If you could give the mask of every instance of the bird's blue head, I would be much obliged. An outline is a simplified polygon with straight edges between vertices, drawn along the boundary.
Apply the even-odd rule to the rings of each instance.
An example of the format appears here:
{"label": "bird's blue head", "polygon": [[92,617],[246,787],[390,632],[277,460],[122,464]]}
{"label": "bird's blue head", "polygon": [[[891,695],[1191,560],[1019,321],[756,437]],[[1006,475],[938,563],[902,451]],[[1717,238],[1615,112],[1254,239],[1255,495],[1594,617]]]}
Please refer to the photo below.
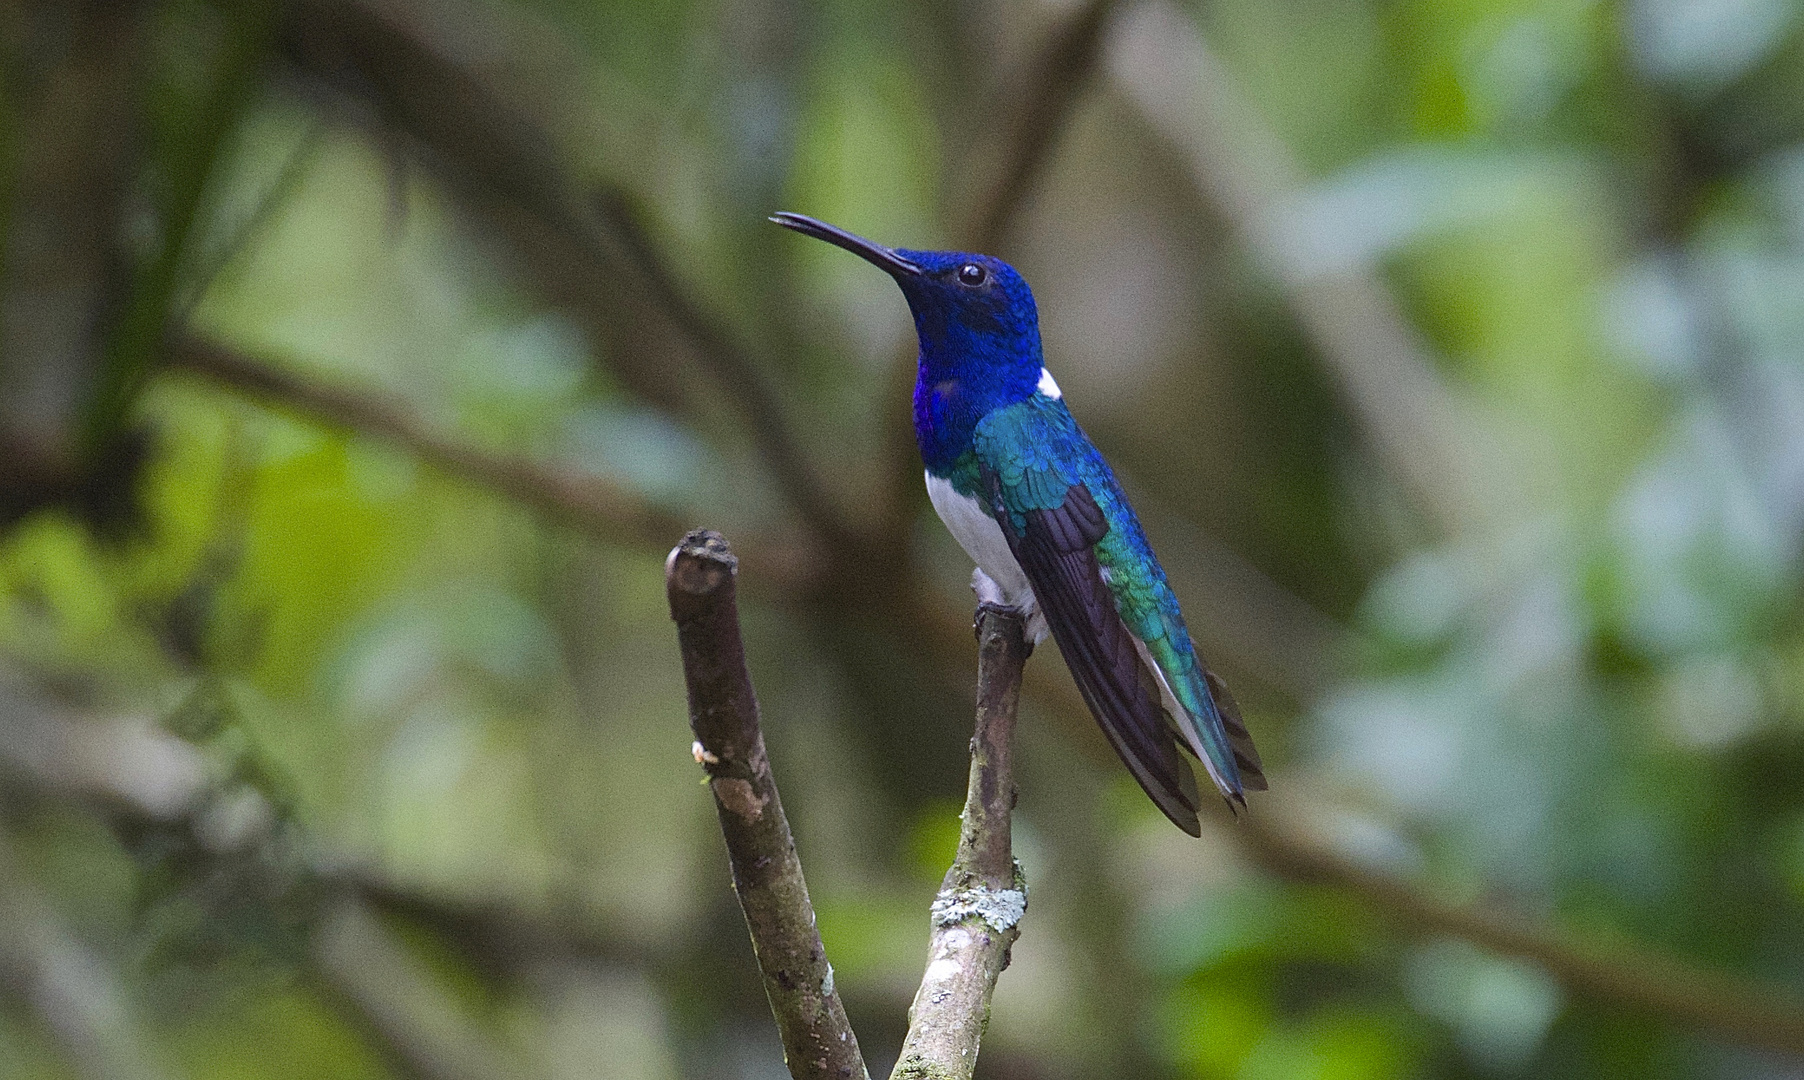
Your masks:
{"label": "bird's blue head", "polygon": [[775,223],[847,249],[891,274],[900,286],[913,314],[920,346],[919,368],[914,400],[917,439],[927,467],[942,476],[969,447],[976,424],[995,409],[1027,399],[1037,391],[1043,364],[1035,301],[1025,280],[1008,264],[985,255],[891,249],[809,217],[784,211],[770,218]]}

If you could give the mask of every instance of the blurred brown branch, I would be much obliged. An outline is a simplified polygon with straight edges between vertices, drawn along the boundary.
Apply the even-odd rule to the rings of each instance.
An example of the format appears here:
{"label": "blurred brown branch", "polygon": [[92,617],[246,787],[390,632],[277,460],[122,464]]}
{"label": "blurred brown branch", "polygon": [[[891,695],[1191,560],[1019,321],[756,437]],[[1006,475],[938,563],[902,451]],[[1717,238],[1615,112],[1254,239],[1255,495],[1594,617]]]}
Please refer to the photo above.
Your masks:
{"label": "blurred brown branch", "polygon": [[832,968],[822,945],[802,868],[765,751],[757,700],[747,671],[736,603],[737,562],[720,534],[700,529],[685,535],[666,563],[666,583],[671,614],[677,625],[697,761],[708,775],[730,861],[734,885],[764,979],[765,990],[784,1045],[786,1062],[795,1080],[864,1080],[868,1073],[835,986]]}
{"label": "blurred brown branch", "polygon": [[437,433],[413,416],[403,403],[383,400],[374,394],[335,387],[268,363],[251,360],[214,342],[189,336],[172,342],[165,356],[168,366],[200,375],[259,400],[304,413],[311,419],[402,447],[425,462],[452,475],[466,478],[553,518],[575,524],[599,539],[647,547],[659,533],[668,536],[675,521],[632,493],[594,476],[561,471],[528,461],[489,453]]}
{"label": "blurred brown branch", "polygon": [[1087,0],[1050,30],[1020,68],[1005,78],[990,130],[972,147],[975,159],[961,168],[981,178],[963,194],[965,210],[954,219],[953,234],[957,242],[985,252],[1000,245],[1064,129],[1080,94],[1087,88],[1118,0]]}
{"label": "blurred brown branch", "polygon": [[[448,475],[468,481],[579,530],[602,542],[638,547],[662,547],[663,539],[685,527],[676,516],[629,490],[593,474],[486,450],[440,433],[414,415],[406,404],[368,392],[331,385],[195,335],[172,340],[164,358],[170,369],[194,374],[277,408],[295,410],[317,422],[379,440],[405,450]],[[806,589],[811,585],[811,544],[803,536],[788,536],[779,542],[745,545],[762,575],[789,588]]]}
{"label": "blurred brown branch", "polygon": [[186,271],[194,256],[192,237],[207,205],[208,188],[231,136],[250,107],[268,55],[272,8],[263,2],[221,6],[220,55],[202,68],[207,84],[205,100],[180,136],[181,150],[168,156],[155,255],[138,261],[120,317],[109,338],[106,361],[84,411],[84,450],[91,456],[101,455],[117,437],[159,358],[166,327],[178,311]]}
{"label": "blurred brown branch", "polygon": [[479,971],[497,978],[516,978],[533,965],[553,960],[591,961],[648,971],[668,959],[642,942],[610,935],[606,926],[580,910],[545,910],[502,899],[479,899],[397,882],[365,867],[318,865],[315,872],[334,889],[342,891],[383,916],[428,931],[470,961]]}
{"label": "blurred brown branch", "polygon": [[[6,168],[8,221],[0,248],[0,473],[0,524],[11,523],[44,504],[72,503],[98,523],[110,517],[119,487],[129,492],[135,460],[107,461],[85,442],[85,413],[106,373],[110,336],[129,305],[128,198],[145,142],[135,98],[149,21],[146,5],[124,2],[99,4],[28,3],[8,6],[7,111],[11,136]],[[106,479],[124,473],[123,482],[106,491]]]}
{"label": "blurred brown branch", "polygon": [[1358,896],[1398,923],[1406,933],[1453,935],[1495,952],[1532,961],[1572,991],[1663,1017],[1707,1034],[1790,1055],[1804,1056],[1804,1002],[1777,988],[1762,987],[1620,942],[1604,947],[1590,945],[1505,913],[1445,903],[1400,880],[1367,868],[1257,816],[1240,824],[1242,846],[1265,868],[1290,880],[1332,886]]}
{"label": "blurred brown branch", "polygon": [[1027,903],[1027,884],[1012,853],[1011,816],[1016,799],[1012,743],[1023,669],[1030,650],[1020,616],[985,604],[979,607],[976,725],[959,844],[933,907],[928,966],[910,1010],[910,1026],[891,1080],[968,1080],[975,1067],[996,981],[1008,962]]}

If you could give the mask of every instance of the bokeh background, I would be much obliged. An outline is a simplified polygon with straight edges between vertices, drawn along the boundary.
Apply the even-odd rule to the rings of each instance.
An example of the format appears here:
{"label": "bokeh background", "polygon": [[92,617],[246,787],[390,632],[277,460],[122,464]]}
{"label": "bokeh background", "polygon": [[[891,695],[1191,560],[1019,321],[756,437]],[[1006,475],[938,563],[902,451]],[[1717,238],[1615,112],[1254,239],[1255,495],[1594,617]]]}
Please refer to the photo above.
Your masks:
{"label": "bokeh background", "polygon": [[719,527],[739,549],[748,641],[771,749],[843,995],[875,1069],[892,1060],[924,957],[926,910],[955,841],[974,664],[965,561],[927,509],[906,424],[912,346],[902,299],[870,266],[763,222],[777,208],[807,212],[899,246],[981,248],[1014,261],[1038,291],[1049,367],[1136,499],[1206,654],[1244,702],[1273,784],[1244,826],[1220,815],[1193,841],[1163,822],[1111,756],[1050,648],[1029,665],[1017,838],[1033,901],[996,1001],[978,1075],[996,1078],[1801,1077],[1804,1060],[1804,18],[1792,0],[66,0],[12,0],[0,9],[0,1076],[11,1078],[778,1078],[784,1073],[690,741],[660,565],[684,527]]}

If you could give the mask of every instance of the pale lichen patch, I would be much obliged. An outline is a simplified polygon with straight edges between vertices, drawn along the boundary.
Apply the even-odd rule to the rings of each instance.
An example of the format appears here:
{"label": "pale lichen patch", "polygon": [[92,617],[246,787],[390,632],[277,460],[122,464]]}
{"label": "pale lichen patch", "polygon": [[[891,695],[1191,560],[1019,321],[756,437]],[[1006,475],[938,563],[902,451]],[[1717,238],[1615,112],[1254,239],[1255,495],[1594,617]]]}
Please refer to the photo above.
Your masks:
{"label": "pale lichen patch", "polygon": [[980,884],[969,888],[943,891],[937,896],[930,909],[933,925],[944,927],[953,925],[973,917],[979,918],[997,932],[1003,932],[1015,926],[1025,914],[1027,899],[1026,889],[995,890]]}

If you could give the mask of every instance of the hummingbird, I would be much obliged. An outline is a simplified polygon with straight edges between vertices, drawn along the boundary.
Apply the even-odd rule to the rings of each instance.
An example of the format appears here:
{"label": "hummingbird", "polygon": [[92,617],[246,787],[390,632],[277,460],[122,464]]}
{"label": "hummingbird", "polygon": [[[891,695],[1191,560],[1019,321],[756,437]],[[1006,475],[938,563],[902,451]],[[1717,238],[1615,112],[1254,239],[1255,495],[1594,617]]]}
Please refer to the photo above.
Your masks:
{"label": "hummingbird", "polygon": [[1008,263],[982,254],[890,248],[799,213],[780,212],[770,221],[852,252],[885,271],[898,283],[912,313],[920,348],[912,414],[931,504],[976,567],[973,580],[980,597],[1023,614],[1029,640],[1037,645],[1050,631],[1091,713],[1137,782],[1168,819],[1193,837],[1201,834],[1197,785],[1182,750],[1199,760],[1219,793],[1237,815],[1245,806],[1245,791],[1266,789],[1261,763],[1233,696],[1199,658],[1168,580],[1112,470],[1076,422],[1043,359],[1036,305],[1027,282]]}

